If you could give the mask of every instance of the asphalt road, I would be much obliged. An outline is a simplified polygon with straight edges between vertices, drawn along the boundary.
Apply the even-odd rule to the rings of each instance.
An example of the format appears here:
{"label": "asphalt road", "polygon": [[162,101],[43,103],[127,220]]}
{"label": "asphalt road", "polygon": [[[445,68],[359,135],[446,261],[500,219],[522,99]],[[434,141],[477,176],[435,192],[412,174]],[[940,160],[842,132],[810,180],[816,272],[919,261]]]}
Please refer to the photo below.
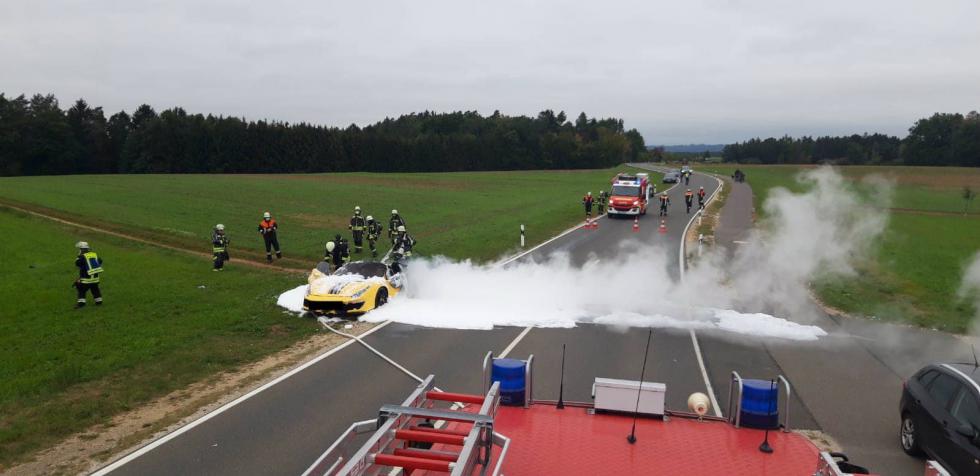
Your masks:
{"label": "asphalt road", "polygon": [[[714,332],[696,334],[706,373],[725,415],[730,372],[736,369],[743,377],[770,378],[782,373],[792,382],[791,424],[794,428],[823,429],[842,443],[853,460],[883,474],[921,474],[922,463],[902,454],[897,444],[897,404],[902,377],[910,374],[925,362],[940,359],[962,359],[963,342],[948,335],[860,321],[838,322],[826,315],[818,324],[833,335],[815,345],[755,340]],[[143,450],[111,473],[137,475],[174,474],[297,475],[307,468],[353,421],[374,418],[381,404],[399,402],[416,385],[414,380],[357,344],[342,349],[238,404],[222,410],[171,439]],[[485,331],[432,329],[389,323],[366,338],[367,342],[418,375],[436,374],[436,384],[448,391],[476,392],[480,389],[482,357],[489,349],[498,354],[515,343],[509,355],[520,358],[535,354],[535,397],[549,399],[557,398],[561,345],[566,344],[565,400],[589,401],[593,377],[638,379],[647,329],[622,330],[591,325],[567,329],[526,329],[508,327]],[[598,230],[578,229],[528,254],[524,260],[542,260],[556,250],[570,253],[574,263],[607,258],[619,252],[618,242],[640,241],[662,243],[675,257],[687,217],[683,210],[682,186],[670,191],[673,203],[665,234],[658,233],[656,211],[640,219],[640,232],[632,232],[632,220],[602,218]],[[684,410],[689,393],[707,390],[690,332],[654,329],[647,379],[667,383],[667,407]],[[751,215],[751,195],[730,198],[725,213]],[[704,185],[710,195],[717,183],[713,178],[695,174],[690,188]],[[748,227],[752,221],[739,218],[727,225]],[[677,258],[668,260],[670,274],[677,276]],[[744,237],[744,230],[731,229],[731,236]]]}

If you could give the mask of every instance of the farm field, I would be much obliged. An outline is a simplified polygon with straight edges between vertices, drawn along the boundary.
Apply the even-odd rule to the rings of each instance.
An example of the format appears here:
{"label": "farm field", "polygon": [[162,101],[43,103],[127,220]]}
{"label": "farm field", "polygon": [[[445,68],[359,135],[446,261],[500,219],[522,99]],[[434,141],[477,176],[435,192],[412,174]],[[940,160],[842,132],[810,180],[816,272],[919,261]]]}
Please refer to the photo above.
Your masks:
{"label": "farm field", "polygon": [[[350,237],[345,225],[355,203],[387,224],[388,210],[398,208],[405,216],[423,254],[489,260],[517,250],[519,223],[527,224],[529,245],[544,240],[583,219],[579,200],[586,191],[598,192],[616,172],[629,168],[565,172],[515,172],[444,174],[373,174],[246,176],[84,176],[0,178],[0,232],[8,237],[4,253],[11,258],[0,270],[0,298],[5,304],[0,327],[0,470],[79,431],[212,375],[261,359],[319,331],[317,323],[285,314],[274,304],[278,294],[297,285],[313,262],[322,258],[322,243],[338,232]],[[106,262],[102,285],[106,305],[74,310],[74,242],[87,240]],[[255,227],[265,209],[270,209],[281,223],[281,240],[286,257],[281,270],[240,265],[241,258],[260,261],[265,253]],[[232,259],[222,273],[212,273],[208,254],[211,225],[224,222],[233,240]],[[5,208],[6,204],[175,248],[171,249],[81,228]]]}
{"label": "farm field", "polygon": [[491,260],[509,251],[517,251],[520,224],[526,224],[529,245],[545,240],[583,218],[579,201],[586,192],[598,193],[618,171],[627,171],[628,166],[603,170],[388,174],[359,173],[296,175],[109,175],[0,178],[0,206],[4,203],[193,250],[208,251],[211,228],[217,223],[224,223],[232,240],[232,251],[251,259],[264,259],[264,247],[256,229],[263,211],[271,211],[280,225],[280,241],[284,255],[283,266],[306,270],[323,255],[323,244],[339,232],[349,239],[347,228],[355,204],[387,226],[391,209],[397,209],[406,221],[410,232],[418,241],[417,254],[468,258],[480,261]]}
{"label": "farm field", "polygon": [[[980,200],[974,200],[966,214],[962,197],[964,186],[980,193],[980,170],[971,168],[931,167],[846,166],[838,168],[844,176],[853,180],[860,191],[860,180],[869,175],[879,175],[895,183],[894,194],[889,209],[889,223],[872,260],[857,264],[857,277],[815,283],[815,289],[823,302],[847,312],[885,320],[905,322],[921,326],[956,332],[968,331],[974,311],[969,303],[955,296],[963,271],[970,258],[980,247]],[[699,169],[728,176],[738,167],[747,174],[747,183],[752,186],[757,214],[765,214],[761,206],[771,189],[778,186],[801,192],[805,186],[794,179],[806,166],[779,165],[775,166],[710,164]]]}

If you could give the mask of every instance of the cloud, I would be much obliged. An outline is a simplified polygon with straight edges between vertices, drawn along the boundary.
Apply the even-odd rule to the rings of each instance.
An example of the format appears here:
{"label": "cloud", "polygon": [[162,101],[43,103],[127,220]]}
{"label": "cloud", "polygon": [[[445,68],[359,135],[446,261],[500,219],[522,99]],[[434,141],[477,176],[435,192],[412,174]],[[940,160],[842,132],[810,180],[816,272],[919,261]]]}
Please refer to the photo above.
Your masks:
{"label": "cloud", "polygon": [[776,1],[726,2],[462,2],[443,0],[420,2],[255,2],[249,5],[231,1],[103,2],[9,0],[0,4],[0,57],[5,67],[0,89],[7,94],[53,92],[66,102],[81,96],[114,112],[148,102],[158,108],[180,105],[191,111],[346,126],[419,110],[477,110],[487,114],[496,109],[512,114],[534,114],[545,108],[624,118],[628,126],[638,128],[651,143],[731,141],[757,135],[845,133],[879,131],[902,135],[914,120],[937,111],[961,111],[979,102],[980,32],[973,23],[980,15],[980,4],[972,0],[951,0],[940,7],[914,1],[821,2],[802,5]]}

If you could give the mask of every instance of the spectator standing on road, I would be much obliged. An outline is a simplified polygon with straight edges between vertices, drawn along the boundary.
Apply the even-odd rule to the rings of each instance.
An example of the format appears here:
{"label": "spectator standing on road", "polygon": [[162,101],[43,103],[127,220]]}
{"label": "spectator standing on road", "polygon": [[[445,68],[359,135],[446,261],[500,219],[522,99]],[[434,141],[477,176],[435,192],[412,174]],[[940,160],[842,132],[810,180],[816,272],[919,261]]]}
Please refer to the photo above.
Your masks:
{"label": "spectator standing on road", "polygon": [[277,259],[282,259],[280,247],[277,237],[278,224],[272,217],[270,212],[266,212],[263,214],[263,218],[258,227],[258,231],[262,236],[264,241],[266,252],[268,262],[272,263],[272,252],[274,249]]}
{"label": "spectator standing on road", "polygon": [[669,197],[666,191],[661,193],[659,197],[660,205],[660,216],[666,216],[667,214],[668,207],[670,203]]}
{"label": "spectator standing on road", "polygon": [[401,217],[396,209],[391,210],[391,216],[389,220],[389,226],[388,231],[390,240],[393,246],[394,246],[397,234],[397,230],[399,226],[406,226],[405,220]]}
{"label": "spectator standing on road", "polygon": [[228,246],[230,243],[230,239],[225,233],[225,228],[223,224],[216,224],[211,236],[213,259],[213,271],[222,271],[223,269],[224,262],[230,260],[228,252]]}
{"label": "spectator standing on road", "polygon": [[364,217],[361,214],[361,208],[357,205],[354,210],[354,214],[350,221],[349,228],[352,232],[355,253],[362,253],[364,233],[366,229],[366,225]]}
{"label": "spectator standing on road", "polygon": [[700,186],[697,194],[698,198],[699,206],[700,209],[704,209],[705,205],[706,192],[705,191],[703,187],[704,186]]}
{"label": "spectator standing on road", "polygon": [[585,211],[586,219],[590,219],[592,214],[592,210],[594,201],[591,192],[588,192],[585,196],[582,201]]}
{"label": "spectator standing on road", "polygon": [[688,188],[685,193],[685,198],[686,210],[687,214],[690,214],[690,211],[693,204],[693,192]]}
{"label": "spectator standing on road", "polygon": [[75,265],[79,270],[79,276],[73,284],[77,291],[77,296],[76,309],[84,307],[87,299],[86,295],[90,290],[96,305],[101,305],[103,301],[99,286],[100,282],[100,276],[103,271],[102,264],[102,260],[95,252],[91,251],[89,243],[82,241],[75,244],[79,252],[75,261]]}
{"label": "spectator standing on road", "polygon": [[373,258],[377,258],[377,250],[376,243],[379,238],[383,230],[383,226],[378,222],[374,220],[373,216],[368,215],[366,218],[366,230],[369,247]]}

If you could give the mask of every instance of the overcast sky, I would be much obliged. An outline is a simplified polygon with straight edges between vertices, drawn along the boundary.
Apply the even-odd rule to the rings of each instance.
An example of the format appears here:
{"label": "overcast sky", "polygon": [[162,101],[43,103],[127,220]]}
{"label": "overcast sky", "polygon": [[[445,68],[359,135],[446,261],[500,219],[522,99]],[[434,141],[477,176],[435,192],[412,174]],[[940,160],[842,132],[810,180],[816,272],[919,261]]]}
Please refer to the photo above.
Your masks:
{"label": "overcast sky", "polygon": [[643,134],[648,144],[723,143],[755,136],[850,133],[879,131],[904,136],[912,121],[935,112],[966,112],[980,107],[980,0],[725,1],[547,2],[517,1],[274,1],[240,2],[199,0],[127,1],[1,0],[0,5],[0,91],[10,95],[54,92],[65,105],[80,96],[110,113],[148,103],[158,110],[180,105],[189,111],[344,126],[420,110],[471,110],[532,115],[543,109],[619,117]]}

